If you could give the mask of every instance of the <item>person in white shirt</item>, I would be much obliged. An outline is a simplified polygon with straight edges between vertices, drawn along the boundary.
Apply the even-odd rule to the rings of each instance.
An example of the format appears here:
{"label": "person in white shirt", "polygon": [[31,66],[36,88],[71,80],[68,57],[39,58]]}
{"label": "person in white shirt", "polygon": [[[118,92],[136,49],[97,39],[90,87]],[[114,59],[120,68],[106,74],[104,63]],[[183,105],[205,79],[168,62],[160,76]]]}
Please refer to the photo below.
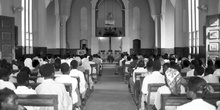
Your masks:
{"label": "person in white shirt", "polygon": [[[177,106],[177,110],[216,110],[216,107],[208,103],[201,98],[208,93],[210,92],[208,91],[210,91],[206,81],[202,78],[200,77],[190,77],[187,85],[187,94],[186,94],[188,98],[192,99],[192,101],[182,105],[178,107]],[[198,93],[203,94],[203,96],[198,95]]]}
{"label": "person in white shirt", "polygon": [[202,78],[205,79],[207,83],[219,83],[219,78],[217,76],[213,75],[213,69],[211,68],[206,68],[205,71],[205,76]]}
{"label": "person in white shirt", "polygon": [[[37,93],[38,94],[53,94],[58,95],[58,110],[72,110],[72,100],[68,93],[67,92],[65,88],[64,84],[57,82],[53,80],[54,76],[54,71],[55,73],[54,66],[51,64],[46,64],[41,66],[40,71],[44,78],[44,80],[41,84],[37,86],[35,90]],[[53,107],[41,107],[41,109],[46,110],[53,110]]]}
{"label": "person in white shirt", "polygon": [[214,75],[218,77],[220,77],[220,60],[219,59],[215,61],[215,67],[216,69],[213,74]]}
{"label": "person in white shirt", "polygon": [[140,110],[144,110],[144,102],[150,103],[152,105],[154,104],[155,94],[156,94],[155,92],[151,93],[150,100],[150,102],[147,102],[148,88],[148,84],[157,83],[165,83],[164,78],[165,78],[164,75],[163,75],[159,72],[161,68],[161,66],[160,61],[154,61],[153,64],[153,70],[152,74],[145,76],[144,80],[143,81],[141,90],[142,92],[141,106]]}
{"label": "person in white shirt", "polygon": [[61,59],[57,58],[56,60],[55,58],[54,68],[55,66],[55,76],[57,76],[62,75],[61,68],[60,70],[61,66]]}
{"label": "person in white shirt", "polygon": [[[76,91],[78,83],[76,78],[74,78],[69,75],[70,71],[70,68],[68,64],[66,63],[62,63],[60,67],[61,69],[61,73],[62,71],[63,75],[57,76],[55,80],[56,81],[62,83],[71,83],[72,85],[72,94],[71,92],[72,102],[74,105],[75,103],[78,108],[80,105],[80,101],[78,100],[79,98],[80,100],[79,96],[78,96]],[[79,101],[79,103],[77,103],[78,101]]]}
{"label": "person in white shirt", "polygon": [[13,90],[15,90],[15,87],[13,83],[8,81],[9,79],[10,72],[7,70],[3,68],[1,68],[0,71],[0,90],[6,88]]}
{"label": "person in white shirt", "polygon": [[85,98],[86,86],[87,86],[83,72],[82,72],[78,70],[77,71],[78,63],[76,60],[72,60],[70,64],[71,64],[71,68],[69,76],[70,74],[70,76],[79,78],[80,82],[79,83],[80,88],[79,86],[80,94],[82,94],[82,98]]}
{"label": "person in white shirt", "polygon": [[198,60],[192,60],[191,63],[190,68],[192,69],[186,73],[187,78],[188,77],[195,76],[194,74],[195,68],[199,66],[199,64]]}
{"label": "person in white shirt", "polygon": [[[145,67],[145,64],[143,60],[140,60],[137,65],[137,67],[134,71],[132,76],[129,81],[130,85],[131,94],[134,94],[136,90],[137,92],[138,90],[137,94],[140,90],[139,88],[141,88],[140,85],[140,76],[136,78],[135,79],[135,74],[138,72],[145,72],[142,74],[146,74],[147,73],[147,69],[143,68]],[[137,103],[137,99],[135,97],[135,99]]]}
{"label": "person in white shirt", "polygon": [[[22,71],[18,73],[17,78],[17,83],[19,84],[15,90],[13,91],[17,94],[37,94],[36,91],[31,88],[27,87],[29,83],[29,75],[26,71]],[[26,106],[24,107],[28,110],[37,110],[40,108],[38,107]]]}

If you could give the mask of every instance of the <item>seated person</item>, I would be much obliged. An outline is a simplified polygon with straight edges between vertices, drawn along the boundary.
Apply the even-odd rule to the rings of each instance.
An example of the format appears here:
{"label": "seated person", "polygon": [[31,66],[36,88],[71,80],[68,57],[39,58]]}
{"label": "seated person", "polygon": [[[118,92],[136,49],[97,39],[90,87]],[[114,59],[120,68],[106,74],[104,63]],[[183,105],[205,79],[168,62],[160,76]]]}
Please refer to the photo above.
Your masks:
{"label": "seated person", "polygon": [[57,76],[62,75],[61,68],[61,59],[57,58],[56,60],[55,58],[54,68],[55,66],[55,76]]}
{"label": "seated person", "polygon": [[21,71],[17,76],[17,81],[18,85],[16,89],[13,91],[17,94],[36,94],[36,91],[29,87],[28,88],[29,82],[29,74],[27,72],[23,71]]}
{"label": "seated person", "polygon": [[70,71],[70,68],[68,64],[66,63],[62,63],[60,67],[61,67],[61,71],[63,74],[64,75],[60,75],[56,77],[55,81],[62,83],[71,83],[72,85],[72,94],[71,92],[72,99],[72,103],[75,104],[78,102],[78,97],[79,97],[76,92],[77,87],[78,83],[76,78],[74,78],[69,75]]}
{"label": "seated person", "polygon": [[217,108],[217,110],[220,110],[220,101],[218,101],[216,102]]}
{"label": "seated person", "polygon": [[70,74],[70,76],[79,78],[80,82],[79,83],[80,89],[79,87],[80,92],[80,94],[81,92],[83,99],[86,91],[86,83],[84,75],[81,71],[77,70],[78,64],[79,63],[75,60],[72,60],[71,63],[71,68],[69,76]]}
{"label": "seated person", "polygon": [[213,74],[214,75],[218,77],[220,77],[220,60],[218,58],[215,62],[215,67],[216,69]]}
{"label": "seated person", "polygon": [[[37,86],[35,90],[37,93],[38,94],[53,94],[58,95],[58,110],[72,110],[72,100],[70,96],[68,94],[65,88],[64,84],[57,82],[53,80],[54,78],[54,72],[55,74],[54,66],[51,64],[45,64],[41,66],[40,71],[44,78],[43,82],[39,85]],[[54,108],[50,107],[43,107],[40,109],[48,109],[50,110]]]}
{"label": "seated person", "polygon": [[[186,93],[185,92],[185,88],[181,85],[181,78],[182,78],[179,72],[179,71],[174,68],[168,68],[165,73],[165,84],[167,84],[163,86],[158,88],[155,98],[155,102],[154,103],[157,110],[160,110],[161,108],[161,94],[172,94],[177,95],[181,93],[182,94]],[[166,107],[166,110],[176,110],[176,107],[168,106],[170,107]]]}
{"label": "seated person", "polygon": [[33,69],[32,68],[30,76],[39,76],[39,72],[40,62],[39,61],[35,59],[35,60],[32,61],[32,65]]}
{"label": "seated person", "polygon": [[191,70],[186,73],[187,78],[188,77],[193,76],[196,76],[194,74],[195,68],[199,66],[199,61],[197,60],[192,60],[190,66]]}
{"label": "seated person", "polygon": [[[191,99],[192,99],[192,101],[182,105],[178,107],[177,106],[177,110],[216,110],[216,107],[208,103],[202,99],[207,93],[209,93],[210,90],[208,86],[206,81],[203,78],[199,77],[190,77],[187,85],[187,97]],[[202,96],[200,95],[198,95],[198,93],[202,94]]]}
{"label": "seated person", "polygon": [[191,70],[190,65],[190,61],[187,59],[185,59],[182,64],[182,68],[181,73],[185,74],[189,71]]}
{"label": "seated person", "polygon": [[[93,60],[93,56],[89,56],[88,58],[90,66],[92,64],[96,64]],[[96,71],[96,67],[93,67],[92,70],[93,70],[92,73],[96,73],[97,69]]]}
{"label": "seated person", "polygon": [[[16,89],[13,91],[17,94],[36,94],[36,91],[31,88],[28,87],[29,81],[29,74],[27,72],[23,71],[22,71],[18,73],[17,77],[17,81],[18,85]],[[26,110],[38,110],[38,107],[24,106],[28,109]],[[27,68],[29,69],[28,66]]]}
{"label": "seated person", "polygon": [[24,62],[23,61],[19,61],[17,62],[18,68],[18,72],[12,73],[9,77],[9,81],[13,83],[17,83],[17,78],[16,80],[17,75],[24,66]]}
{"label": "seated person", "polygon": [[5,89],[0,90],[0,110],[27,110],[27,109],[19,105],[18,106],[17,95],[14,93],[15,92],[7,88],[3,88]]}
{"label": "seated person", "polygon": [[[143,60],[140,60],[137,65],[137,67],[133,72],[133,74],[131,78],[130,77],[130,82],[131,92],[134,93],[134,85],[136,80],[135,77],[135,73],[138,72],[143,72],[147,73],[147,69],[143,68],[145,67],[145,64]],[[145,75],[140,75],[143,76]],[[140,78],[139,79],[140,81]]]}
{"label": "seated person", "polygon": [[214,72],[212,68],[206,68],[205,71],[205,76],[202,78],[205,79],[207,83],[219,83],[219,78],[217,76],[213,75],[213,71]]}
{"label": "seated person", "polygon": [[194,76],[203,77],[204,73],[204,68],[201,66],[199,66],[195,68],[194,72]]}
{"label": "seated person", "polygon": [[8,81],[9,80],[10,72],[7,70],[3,68],[0,68],[0,90],[4,88],[9,88],[7,89],[15,90],[15,87],[13,83]]}
{"label": "seated person", "polygon": [[141,90],[142,92],[141,107],[141,108],[139,109],[144,110],[144,102],[150,103],[152,106],[154,103],[154,101],[156,93],[155,92],[151,93],[150,100],[150,102],[147,102],[148,88],[148,84],[159,83],[165,83],[164,78],[165,78],[164,75],[163,75],[160,73],[161,67],[160,61],[154,61],[153,64],[153,70],[152,74],[145,76],[144,80],[143,81]]}

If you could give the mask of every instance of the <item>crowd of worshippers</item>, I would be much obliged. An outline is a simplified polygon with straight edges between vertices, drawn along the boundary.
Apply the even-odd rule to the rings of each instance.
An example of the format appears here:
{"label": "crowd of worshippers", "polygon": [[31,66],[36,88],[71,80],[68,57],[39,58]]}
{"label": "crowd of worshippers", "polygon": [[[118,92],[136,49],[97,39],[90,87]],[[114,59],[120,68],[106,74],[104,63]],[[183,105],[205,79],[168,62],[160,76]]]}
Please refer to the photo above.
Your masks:
{"label": "crowd of worshippers", "polygon": [[[122,59],[119,61],[119,65],[116,70],[116,74],[123,73],[126,84],[127,83],[132,96],[139,109],[140,110],[146,110],[146,106],[149,102],[151,109],[156,110],[161,110],[161,94],[172,94],[176,95],[183,94],[187,94],[187,97],[192,99],[192,101],[183,105],[176,107],[168,106],[165,110],[215,110],[218,105],[220,110],[220,101],[216,102],[215,106],[210,104],[206,102],[200,97],[196,93],[204,93],[204,95],[209,95],[205,93],[213,93],[214,91],[212,87],[207,85],[210,83],[219,83],[220,73],[220,59],[216,58],[216,60],[214,61],[210,59],[207,60],[207,64],[204,58],[194,58],[190,59],[186,58],[179,58],[175,55],[170,55],[166,54],[162,56],[157,56],[127,55],[122,55]],[[160,83],[164,84],[164,86],[159,87],[156,92],[151,93],[150,98],[150,103],[147,99],[148,93],[148,84],[155,84]],[[143,79],[141,82],[135,77],[135,73],[139,73],[141,72],[141,76]],[[135,98],[135,90],[139,91],[141,95],[139,99]]]}
{"label": "crowd of worshippers", "polygon": [[[87,69],[91,75],[92,71],[90,64],[98,64],[101,66],[102,61],[96,53],[95,55],[73,56],[70,58],[61,59],[60,57],[50,57],[42,58],[38,57],[30,58],[22,58],[17,60],[13,60],[11,63],[4,59],[0,61],[0,110],[26,110],[24,109],[31,110],[54,110],[50,107],[23,107],[18,104],[16,94],[58,94],[58,110],[72,110],[76,110],[81,109],[82,104],[85,99],[85,95],[87,90],[93,90],[94,85],[93,80],[90,76],[87,82],[84,75],[84,73]],[[72,91],[71,95],[67,93],[64,84],[69,82],[72,86]],[[34,89],[28,85],[32,83],[41,83]],[[79,94],[75,91],[78,86]],[[16,88],[15,83],[19,84]],[[36,79],[32,79],[33,76]],[[78,78],[79,80],[79,85],[78,82]]]}

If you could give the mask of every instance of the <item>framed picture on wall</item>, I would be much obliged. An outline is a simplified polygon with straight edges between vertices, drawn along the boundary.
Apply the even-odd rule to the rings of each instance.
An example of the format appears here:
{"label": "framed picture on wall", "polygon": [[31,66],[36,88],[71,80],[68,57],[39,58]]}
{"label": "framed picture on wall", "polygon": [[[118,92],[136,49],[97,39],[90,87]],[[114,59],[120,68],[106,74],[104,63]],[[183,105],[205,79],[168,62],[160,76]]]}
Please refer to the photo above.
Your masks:
{"label": "framed picture on wall", "polygon": [[219,31],[216,29],[212,29],[214,30],[210,30],[209,33],[209,39],[218,39],[219,37]]}
{"label": "framed picture on wall", "polygon": [[214,27],[219,25],[219,18],[215,17],[213,18],[211,18],[209,22],[209,25]]}
{"label": "framed picture on wall", "polygon": [[217,42],[213,43],[210,43],[208,48],[209,52],[218,52],[219,50],[219,43]]}

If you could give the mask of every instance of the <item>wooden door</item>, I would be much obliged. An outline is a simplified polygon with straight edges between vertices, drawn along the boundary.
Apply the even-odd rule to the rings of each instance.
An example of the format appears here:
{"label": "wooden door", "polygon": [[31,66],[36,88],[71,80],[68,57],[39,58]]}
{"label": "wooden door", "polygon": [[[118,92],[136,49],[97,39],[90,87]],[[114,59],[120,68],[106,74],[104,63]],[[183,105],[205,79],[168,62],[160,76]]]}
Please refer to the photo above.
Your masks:
{"label": "wooden door", "polygon": [[15,55],[14,54],[14,48],[15,44],[14,37],[14,18],[12,17],[0,16],[0,53],[1,51],[0,57],[1,59],[5,59],[9,62],[11,63],[11,62]]}

